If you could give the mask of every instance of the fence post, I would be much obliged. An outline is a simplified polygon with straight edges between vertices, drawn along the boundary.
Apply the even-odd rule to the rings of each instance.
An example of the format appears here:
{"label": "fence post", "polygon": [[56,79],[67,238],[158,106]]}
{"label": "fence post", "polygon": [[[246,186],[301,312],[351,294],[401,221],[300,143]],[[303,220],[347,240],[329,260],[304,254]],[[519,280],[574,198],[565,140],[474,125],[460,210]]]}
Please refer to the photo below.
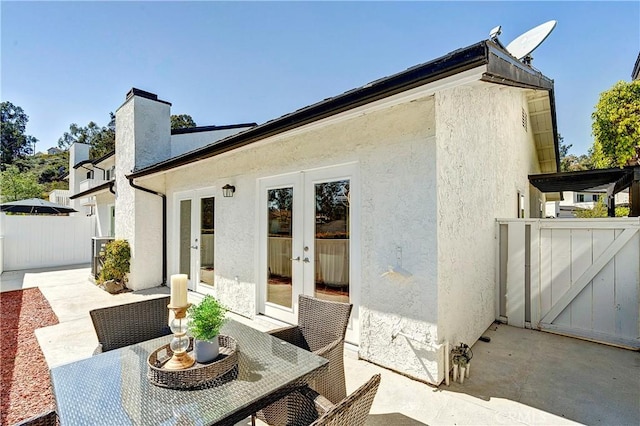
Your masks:
{"label": "fence post", "polygon": [[540,315],[540,238],[541,220],[531,223],[530,238],[530,242],[531,246],[530,251],[530,306],[531,317],[530,318],[531,324],[531,328],[538,329],[539,327]]}
{"label": "fence post", "polygon": [[522,220],[510,222],[508,225],[508,254],[507,277],[507,290],[506,295],[508,324],[517,327],[524,328],[525,322],[525,231],[526,223]]}

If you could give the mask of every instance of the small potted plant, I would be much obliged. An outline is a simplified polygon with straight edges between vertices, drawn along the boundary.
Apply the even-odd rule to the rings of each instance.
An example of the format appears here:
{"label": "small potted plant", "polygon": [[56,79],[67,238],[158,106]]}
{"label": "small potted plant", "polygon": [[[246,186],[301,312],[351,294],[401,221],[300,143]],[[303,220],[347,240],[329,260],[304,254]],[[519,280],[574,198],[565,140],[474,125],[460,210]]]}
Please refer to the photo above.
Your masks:
{"label": "small potted plant", "polygon": [[187,327],[189,332],[194,338],[194,354],[197,362],[202,363],[206,363],[215,359],[219,353],[218,335],[222,326],[227,320],[226,316],[227,309],[216,299],[210,295],[206,295],[200,302],[189,307],[188,312],[188,323]]}

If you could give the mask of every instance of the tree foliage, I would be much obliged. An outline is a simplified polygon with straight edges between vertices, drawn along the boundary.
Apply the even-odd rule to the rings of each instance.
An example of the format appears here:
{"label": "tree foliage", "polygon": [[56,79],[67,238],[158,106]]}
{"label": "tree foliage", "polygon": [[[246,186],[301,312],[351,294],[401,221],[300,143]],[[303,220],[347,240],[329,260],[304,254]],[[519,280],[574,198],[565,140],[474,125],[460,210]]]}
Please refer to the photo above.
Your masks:
{"label": "tree foliage", "polygon": [[97,159],[115,150],[115,114],[111,112],[109,123],[105,126],[100,126],[96,123],[92,121],[83,127],[79,126],[75,123],[71,124],[67,133],[66,131],[58,141],[58,147],[62,149],[67,149],[72,143],[82,143],[90,145],[90,150],[89,155],[90,159]]}
{"label": "tree foliage", "polygon": [[32,173],[36,178],[37,182],[43,185],[45,195],[55,189],[68,189],[68,181],[63,179],[68,172],[68,167],[69,155],[68,151],[62,151],[54,154],[40,153],[16,160],[14,164],[22,173]]}
{"label": "tree foliage", "polygon": [[190,115],[184,114],[178,115],[171,115],[170,119],[171,121],[171,129],[173,130],[177,129],[190,128],[196,127],[196,123]]}
{"label": "tree foliage", "polygon": [[11,102],[5,101],[0,104],[0,110],[1,122],[0,126],[1,140],[1,151],[2,161],[0,164],[0,170],[5,170],[8,165],[12,164],[18,159],[33,153],[33,147],[37,141],[35,137],[25,134],[26,126],[28,122],[28,117],[21,107],[13,105]]}
{"label": "tree foliage", "polygon": [[580,156],[567,153],[572,146],[572,144],[564,144],[564,140],[562,136],[558,135],[559,140],[560,164],[561,172],[567,172],[589,170],[594,168],[591,155],[584,155],[586,154],[578,155]]}
{"label": "tree foliage", "polygon": [[592,131],[594,138],[594,143],[592,149],[592,155],[597,168],[604,168],[616,166],[622,167],[635,157],[635,149],[640,143],[640,80],[636,80],[629,83],[622,81],[618,82],[610,89],[602,93],[592,115]]}
{"label": "tree foliage", "polygon": [[39,184],[36,176],[32,173],[25,173],[20,171],[16,165],[8,165],[4,171],[0,172],[0,193],[2,202],[7,202],[31,198],[39,198],[43,196],[43,186]]}

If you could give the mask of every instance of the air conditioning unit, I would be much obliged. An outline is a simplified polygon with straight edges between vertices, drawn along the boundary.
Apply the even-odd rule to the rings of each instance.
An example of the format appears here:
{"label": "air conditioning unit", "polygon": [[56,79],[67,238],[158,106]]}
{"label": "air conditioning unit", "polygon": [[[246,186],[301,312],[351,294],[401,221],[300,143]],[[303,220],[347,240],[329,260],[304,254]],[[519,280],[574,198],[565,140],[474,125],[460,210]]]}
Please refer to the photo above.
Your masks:
{"label": "air conditioning unit", "polygon": [[106,244],[115,239],[112,237],[92,237],[92,275],[96,280],[102,268],[102,264],[106,248]]}

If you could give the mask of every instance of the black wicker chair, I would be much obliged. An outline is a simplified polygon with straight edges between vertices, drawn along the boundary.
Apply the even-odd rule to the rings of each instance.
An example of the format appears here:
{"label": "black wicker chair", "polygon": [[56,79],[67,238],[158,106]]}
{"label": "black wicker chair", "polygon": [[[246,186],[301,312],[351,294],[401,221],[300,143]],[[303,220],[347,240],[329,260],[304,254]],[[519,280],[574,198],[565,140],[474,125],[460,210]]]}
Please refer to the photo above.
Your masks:
{"label": "black wicker chair", "polygon": [[[310,384],[311,388],[332,403],[336,403],[346,398],[346,391],[344,367],[344,340],[352,305],[347,303],[327,301],[303,295],[299,295],[298,325],[274,330],[268,333],[274,336],[328,359],[329,363],[327,370]],[[285,397],[267,407],[257,414],[260,419],[269,424],[287,424],[287,417],[291,417],[289,397]]]}
{"label": "black wicker chair", "polygon": [[380,374],[376,374],[366,383],[340,402],[334,404],[310,388],[305,388],[295,392],[288,397],[289,410],[290,414],[286,422],[287,425],[304,426],[308,425],[317,426],[364,426],[380,383]]}
{"label": "black wicker chair", "polygon": [[14,426],[55,426],[59,425],[58,417],[55,410],[48,410],[30,418],[26,419],[14,424]]}
{"label": "black wicker chair", "polygon": [[90,314],[99,343],[93,355],[155,338],[171,334],[168,324],[169,316],[169,311],[167,307],[171,298],[169,296],[91,310]]}

